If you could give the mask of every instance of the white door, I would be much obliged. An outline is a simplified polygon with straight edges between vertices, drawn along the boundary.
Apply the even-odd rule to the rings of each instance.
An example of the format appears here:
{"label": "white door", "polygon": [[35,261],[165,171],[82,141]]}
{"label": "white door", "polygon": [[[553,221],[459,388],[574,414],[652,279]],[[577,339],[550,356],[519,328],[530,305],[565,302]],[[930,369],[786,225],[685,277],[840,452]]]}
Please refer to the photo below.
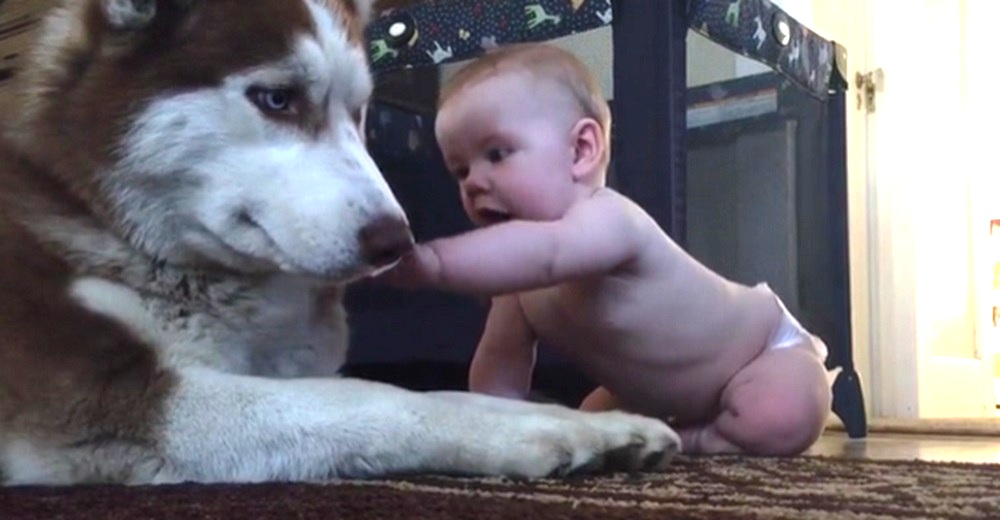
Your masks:
{"label": "white door", "polygon": [[[998,395],[997,361],[1000,357],[1000,163],[996,158],[996,148],[1000,141],[1000,133],[996,129],[1000,116],[1000,103],[997,99],[997,86],[1000,82],[1000,70],[996,66],[995,43],[996,33],[995,22],[1000,16],[1000,3],[993,0],[966,0],[965,49],[969,66],[966,82],[966,132],[969,138],[966,163],[971,179],[971,213],[974,297],[974,313],[977,350],[984,355],[989,372],[995,403]],[[996,408],[989,413],[997,416]]]}
{"label": "white door", "polygon": [[821,33],[826,28],[849,47],[852,81],[854,72],[882,69],[884,81],[876,93],[874,113],[853,104],[849,107],[850,201],[853,321],[870,414],[875,417],[921,418],[989,416],[995,412],[989,357],[976,331],[982,324],[977,296],[977,228],[990,198],[985,190],[991,175],[976,154],[984,154],[982,135],[971,123],[985,108],[979,104],[979,73],[994,66],[985,51],[987,25],[1000,4],[991,0],[874,0],[868,1],[816,0],[816,21]]}

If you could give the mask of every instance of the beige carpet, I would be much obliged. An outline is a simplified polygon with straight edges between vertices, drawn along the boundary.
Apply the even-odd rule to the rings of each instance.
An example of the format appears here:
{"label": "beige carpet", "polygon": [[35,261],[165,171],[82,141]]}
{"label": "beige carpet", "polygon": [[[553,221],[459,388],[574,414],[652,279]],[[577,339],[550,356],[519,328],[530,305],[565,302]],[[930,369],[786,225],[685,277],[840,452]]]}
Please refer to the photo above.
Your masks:
{"label": "beige carpet", "polygon": [[728,457],[681,458],[665,473],[517,483],[499,479],[461,479],[430,477],[310,485],[286,484],[139,487],[97,486],[62,489],[30,488],[0,488],[0,519],[127,519],[146,518],[225,519],[485,519],[695,519],[712,518],[797,519],[853,518],[862,519],[1000,519],[1000,466],[914,462],[880,462],[802,457],[786,459]]}

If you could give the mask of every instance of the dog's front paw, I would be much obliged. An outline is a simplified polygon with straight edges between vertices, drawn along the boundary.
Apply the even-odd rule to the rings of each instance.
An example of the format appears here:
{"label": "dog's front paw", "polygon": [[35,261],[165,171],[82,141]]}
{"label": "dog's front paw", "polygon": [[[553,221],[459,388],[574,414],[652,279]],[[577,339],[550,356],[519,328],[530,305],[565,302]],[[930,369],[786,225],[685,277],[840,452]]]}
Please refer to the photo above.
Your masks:
{"label": "dog's front paw", "polygon": [[661,470],[668,465],[673,456],[680,451],[680,438],[667,424],[655,419],[619,412],[581,413],[568,417],[541,421],[530,419],[521,451],[521,457],[507,460],[509,466],[500,472],[514,477],[535,478],[607,471]]}
{"label": "dog's front paw", "polygon": [[604,469],[613,470],[662,470],[668,465],[675,455],[681,451],[681,441],[679,436],[668,424],[656,419],[618,411],[586,414],[586,421],[594,428],[600,432],[605,442]]}

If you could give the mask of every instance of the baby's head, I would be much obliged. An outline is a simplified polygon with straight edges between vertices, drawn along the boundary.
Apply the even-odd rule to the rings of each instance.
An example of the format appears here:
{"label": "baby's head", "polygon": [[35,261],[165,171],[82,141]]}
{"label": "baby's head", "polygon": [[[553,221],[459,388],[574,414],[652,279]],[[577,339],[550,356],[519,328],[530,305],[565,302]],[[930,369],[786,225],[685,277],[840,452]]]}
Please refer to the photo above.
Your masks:
{"label": "baby's head", "polygon": [[459,182],[465,209],[475,223],[487,225],[513,217],[532,220],[552,220],[560,218],[573,203],[604,184],[609,155],[610,111],[596,81],[584,65],[569,52],[544,44],[522,44],[502,48],[488,54],[459,71],[442,91],[436,127],[437,138],[449,170]]}

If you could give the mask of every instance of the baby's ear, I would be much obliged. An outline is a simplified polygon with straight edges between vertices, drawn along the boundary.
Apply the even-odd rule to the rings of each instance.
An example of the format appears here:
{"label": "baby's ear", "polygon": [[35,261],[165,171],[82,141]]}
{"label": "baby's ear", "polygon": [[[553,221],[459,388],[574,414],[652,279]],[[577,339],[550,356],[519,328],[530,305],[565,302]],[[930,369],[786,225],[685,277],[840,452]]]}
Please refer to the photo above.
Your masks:
{"label": "baby's ear", "polygon": [[590,176],[600,167],[605,153],[604,133],[599,123],[591,118],[584,118],[577,122],[573,128],[571,134],[573,150],[573,164],[572,171],[574,179],[578,181]]}

